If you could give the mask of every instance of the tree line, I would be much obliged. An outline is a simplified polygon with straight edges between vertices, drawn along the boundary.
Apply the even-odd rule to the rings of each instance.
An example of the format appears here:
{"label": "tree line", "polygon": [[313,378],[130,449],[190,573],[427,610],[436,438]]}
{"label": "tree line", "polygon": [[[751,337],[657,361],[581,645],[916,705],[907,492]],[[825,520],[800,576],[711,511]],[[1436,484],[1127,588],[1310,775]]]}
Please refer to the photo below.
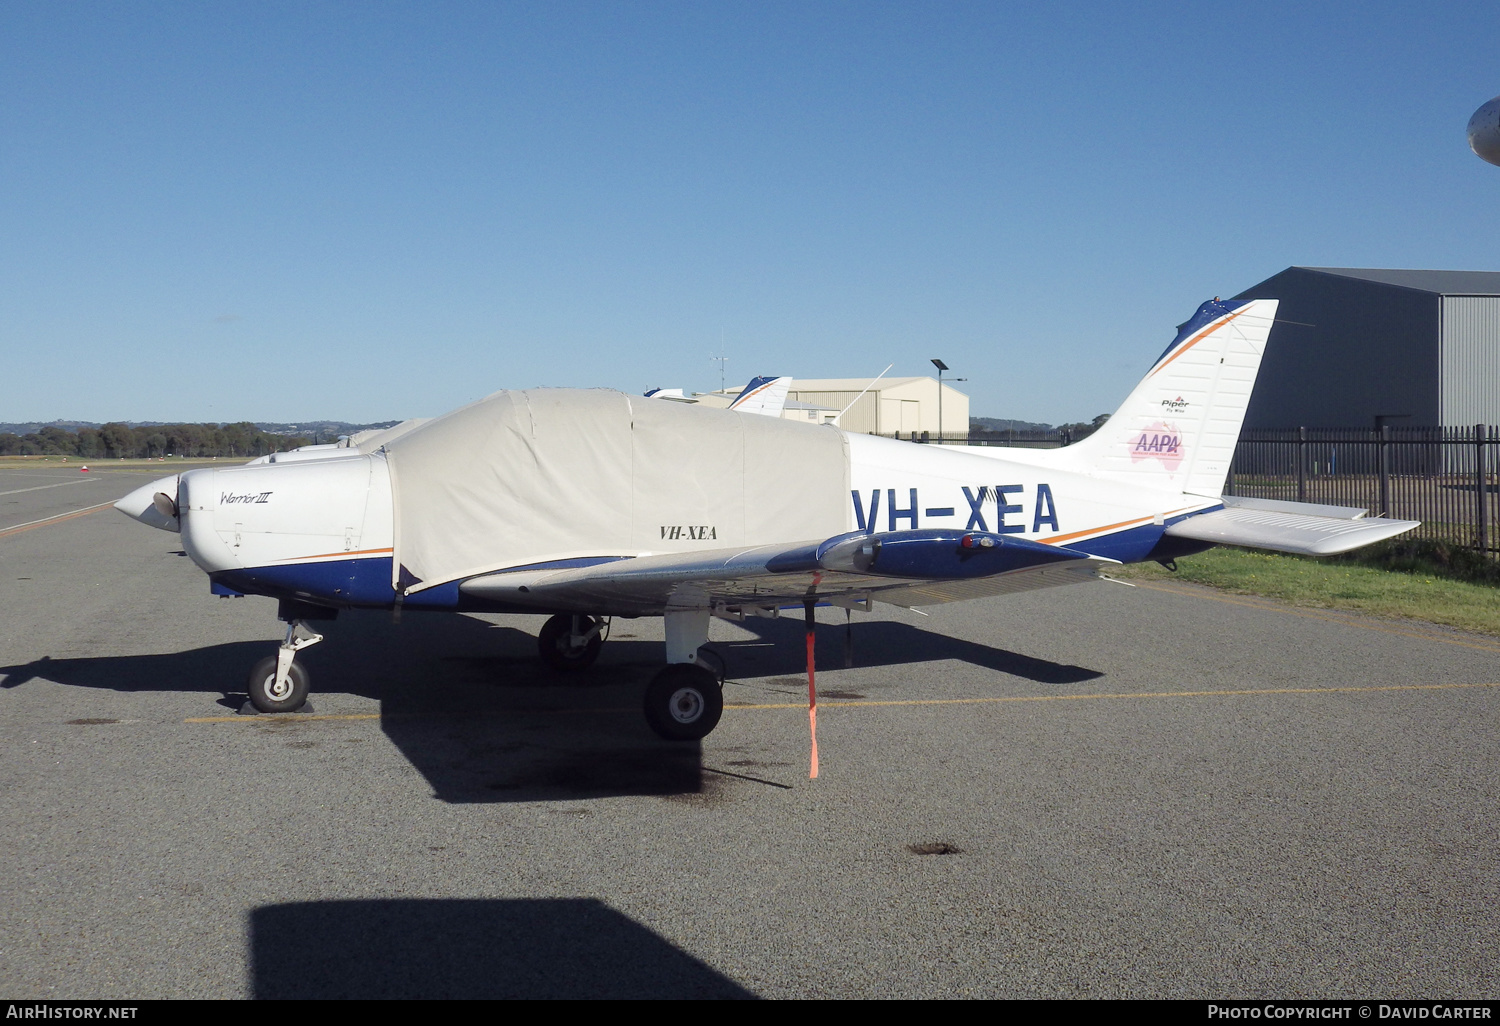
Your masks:
{"label": "tree line", "polygon": [[1054,426],[1045,424],[987,418],[970,418],[970,439],[1019,440],[1037,441],[1059,437],[1065,445],[1078,441],[1094,433],[1108,421],[1110,414],[1099,414],[1089,422],[1078,422]]}
{"label": "tree line", "polygon": [[232,424],[183,424],[132,426],[121,423],[108,423],[97,428],[83,427],[74,433],[55,426],[45,426],[36,432],[24,434],[0,433],[0,455],[61,455],[85,459],[152,458],[163,456],[204,457],[254,457],[313,443],[308,437],[279,435],[263,431],[250,421]]}

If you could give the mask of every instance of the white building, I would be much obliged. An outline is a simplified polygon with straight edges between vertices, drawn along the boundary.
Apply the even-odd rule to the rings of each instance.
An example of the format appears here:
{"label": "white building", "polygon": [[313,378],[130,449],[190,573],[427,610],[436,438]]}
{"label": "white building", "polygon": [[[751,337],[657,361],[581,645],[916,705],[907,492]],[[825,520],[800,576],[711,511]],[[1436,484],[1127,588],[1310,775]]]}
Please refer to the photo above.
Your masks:
{"label": "white building", "polygon": [[788,393],[788,407],[794,402],[825,410],[841,411],[848,407],[840,421],[842,429],[854,432],[906,437],[926,433],[933,437],[967,438],[969,427],[969,397],[946,383],[942,384],[940,401],[938,381],[932,377],[881,378],[872,385],[870,378],[818,379],[794,379]]}
{"label": "white building", "polygon": [[[817,424],[833,421],[845,409],[838,425],[848,431],[906,438],[926,434],[933,439],[938,438],[940,410],[944,437],[966,440],[969,428],[969,396],[943,383],[940,404],[938,381],[932,377],[881,378],[873,383],[871,378],[817,379],[792,379],[782,418]],[[727,407],[743,390],[744,385],[687,397],[678,389],[664,390],[663,398],[698,403],[719,408]]]}

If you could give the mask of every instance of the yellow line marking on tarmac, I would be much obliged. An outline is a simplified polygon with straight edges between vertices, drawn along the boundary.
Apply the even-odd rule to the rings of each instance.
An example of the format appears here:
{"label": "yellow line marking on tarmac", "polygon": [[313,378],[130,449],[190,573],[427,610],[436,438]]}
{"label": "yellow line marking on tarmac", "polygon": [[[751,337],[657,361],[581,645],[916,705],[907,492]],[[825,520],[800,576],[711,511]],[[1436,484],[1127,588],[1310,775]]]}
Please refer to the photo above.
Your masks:
{"label": "yellow line marking on tarmac", "polygon": [[377,713],[359,714],[310,714],[288,713],[286,714],[236,715],[212,717],[202,717],[186,718],[182,722],[191,723],[258,722],[266,715],[284,716],[296,722],[311,721],[341,721],[378,720],[384,718],[384,714]]}
{"label": "yellow line marking on tarmac", "polygon": [[[984,697],[939,699],[835,701],[819,702],[818,706],[904,706],[989,704],[1104,699],[1138,699],[1331,693],[1344,692],[1370,692],[1463,689],[1500,687],[1500,682],[1466,684],[1404,685],[1376,686],[1351,686],[1315,688],[1238,689],[1171,692],[1115,693]],[[807,703],[745,704],[725,703],[724,709],[805,709]]]}
{"label": "yellow line marking on tarmac", "polygon": [[[1423,691],[1490,688],[1500,687],[1500,682],[1423,684],[1308,688],[1238,689],[1162,692],[1003,696],[942,699],[878,700],[842,700],[820,701],[818,706],[864,707],[937,706],[1061,701],[1146,699],[1366,692]],[[397,718],[378,713],[356,714],[293,714],[273,714],[294,722],[326,720],[349,721]],[[572,713],[612,713],[633,711],[632,707],[595,708],[578,709],[539,709],[507,711],[506,715],[522,715]],[[724,710],[749,710],[806,709],[806,702],[754,704],[725,703]],[[232,716],[184,718],[183,723],[252,723],[264,721],[262,716]]]}
{"label": "yellow line marking on tarmac", "polygon": [[113,506],[115,501],[113,500],[94,506],[49,517],[0,530],[0,537],[82,516],[88,515]]}
{"label": "yellow line marking on tarmac", "polygon": [[1136,581],[1137,586],[1148,589],[1186,597],[1201,598],[1233,605],[1313,619],[1401,636],[1470,648],[1488,652],[1500,653],[1500,644],[1480,644],[1448,638],[1436,633],[1423,633],[1412,630],[1400,630],[1360,621],[1359,617],[1371,615],[1354,610],[1344,615],[1334,610],[1315,612],[1296,608],[1273,601],[1255,601],[1237,597],[1233,598],[1208,592],[1208,585],[1201,591]]}

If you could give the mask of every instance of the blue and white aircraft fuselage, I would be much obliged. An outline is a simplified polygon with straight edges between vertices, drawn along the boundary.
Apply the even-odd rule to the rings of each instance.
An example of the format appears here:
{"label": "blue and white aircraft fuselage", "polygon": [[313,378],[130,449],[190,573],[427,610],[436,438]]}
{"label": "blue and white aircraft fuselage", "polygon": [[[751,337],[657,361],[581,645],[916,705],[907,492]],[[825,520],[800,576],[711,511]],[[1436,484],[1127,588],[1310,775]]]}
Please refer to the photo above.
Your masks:
{"label": "blue and white aircraft fuselage", "polygon": [[700,738],[715,726],[722,703],[717,681],[699,656],[711,617],[773,616],[784,607],[826,603],[867,610],[874,601],[916,606],[1092,580],[1109,564],[1173,558],[1220,542],[1315,554],[1342,551],[1411,529],[1411,522],[1362,520],[1363,510],[1243,500],[1221,494],[1275,309],[1274,300],[1205,302],[1106,425],[1079,443],[1057,450],[922,445],[746,414],[604,393],[555,390],[503,393],[410,430],[371,451],[340,450],[279,462],[191,471],[144,486],[117,504],[122,511],[153,526],[181,532],[184,548],[219,593],[277,597],[289,626],[282,647],[250,674],[250,700],[263,711],[285,711],[305,702],[308,680],[294,653],[320,639],[306,623],[348,608],[552,613],[538,643],[544,659],[559,669],[580,669],[593,662],[609,615],[665,617],[667,666],[646,692],[646,715],[654,729],[670,738]]}

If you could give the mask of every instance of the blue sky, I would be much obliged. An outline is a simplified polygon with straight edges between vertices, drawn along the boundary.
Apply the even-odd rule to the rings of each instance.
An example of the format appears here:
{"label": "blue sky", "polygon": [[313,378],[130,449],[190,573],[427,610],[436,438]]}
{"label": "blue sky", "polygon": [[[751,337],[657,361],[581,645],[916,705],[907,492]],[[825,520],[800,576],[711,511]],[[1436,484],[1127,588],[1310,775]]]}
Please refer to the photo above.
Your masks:
{"label": "blue sky", "polygon": [[762,372],[808,377],[928,373],[934,355],[967,380],[973,414],[1063,423],[1111,410],[1202,299],[1234,293],[1290,265],[1500,269],[1500,171],[1470,154],[1463,133],[1470,113],[1500,90],[1500,5],[705,3],[10,3],[0,21],[0,419],[369,420],[434,415],[496,389],[529,385],[717,388],[721,338],[732,383]]}

